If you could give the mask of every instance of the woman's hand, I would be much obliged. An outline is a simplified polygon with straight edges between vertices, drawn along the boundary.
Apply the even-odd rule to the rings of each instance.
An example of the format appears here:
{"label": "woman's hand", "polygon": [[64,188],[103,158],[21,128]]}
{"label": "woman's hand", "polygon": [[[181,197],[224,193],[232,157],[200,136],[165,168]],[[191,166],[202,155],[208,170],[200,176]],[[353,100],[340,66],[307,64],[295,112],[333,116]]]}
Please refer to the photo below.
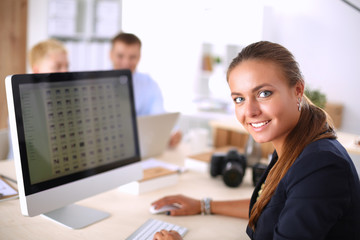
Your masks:
{"label": "woman's hand", "polygon": [[160,199],[152,203],[153,207],[154,205],[156,210],[166,205],[176,205],[180,208],[178,209],[170,210],[168,215],[174,216],[189,215],[193,215],[200,214],[201,212],[201,205],[200,200],[193,199],[185,196],[183,195],[173,195],[171,196],[167,196]]}
{"label": "woman's hand", "polygon": [[182,240],[182,238],[178,232],[171,230],[169,231],[165,230],[161,230],[161,231],[156,233],[153,238],[153,240]]}

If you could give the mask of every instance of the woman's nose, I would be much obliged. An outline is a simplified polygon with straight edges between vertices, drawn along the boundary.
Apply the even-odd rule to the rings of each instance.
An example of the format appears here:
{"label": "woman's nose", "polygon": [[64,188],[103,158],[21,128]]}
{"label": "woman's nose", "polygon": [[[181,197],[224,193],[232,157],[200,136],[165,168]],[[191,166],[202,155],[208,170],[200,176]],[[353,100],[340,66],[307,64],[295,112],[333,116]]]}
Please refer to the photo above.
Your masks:
{"label": "woman's nose", "polygon": [[248,117],[253,117],[259,115],[261,111],[260,112],[260,108],[258,102],[255,100],[248,100],[245,104],[245,115]]}

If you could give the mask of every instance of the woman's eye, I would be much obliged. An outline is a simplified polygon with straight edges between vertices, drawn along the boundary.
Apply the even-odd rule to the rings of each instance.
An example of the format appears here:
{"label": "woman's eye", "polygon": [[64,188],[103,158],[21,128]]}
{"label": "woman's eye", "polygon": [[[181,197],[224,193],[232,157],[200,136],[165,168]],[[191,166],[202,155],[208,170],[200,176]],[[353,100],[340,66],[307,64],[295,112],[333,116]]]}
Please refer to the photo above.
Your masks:
{"label": "woman's eye", "polygon": [[260,98],[264,98],[269,96],[273,93],[270,91],[264,91],[260,92],[259,96]]}
{"label": "woman's eye", "polygon": [[241,97],[236,97],[235,99],[234,97],[234,102],[237,103],[241,103],[244,99]]}

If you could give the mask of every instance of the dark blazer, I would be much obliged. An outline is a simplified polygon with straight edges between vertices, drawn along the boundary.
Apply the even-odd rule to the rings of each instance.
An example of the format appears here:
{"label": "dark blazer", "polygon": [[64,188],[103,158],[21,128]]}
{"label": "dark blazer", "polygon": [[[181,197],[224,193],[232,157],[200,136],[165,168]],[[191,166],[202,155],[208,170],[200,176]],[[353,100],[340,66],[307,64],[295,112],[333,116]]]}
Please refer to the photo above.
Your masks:
{"label": "dark blazer", "polygon": [[[358,175],[351,159],[341,144],[336,139],[321,139],[308,145],[299,156],[280,182],[274,194],[268,204],[263,210],[256,224],[255,232],[248,226],[246,231],[252,240],[267,240],[274,239],[281,240],[290,239],[309,240],[307,239],[320,240],[360,240],[360,184]],[[252,196],[250,206],[250,211],[257,198],[258,192],[268,173],[278,159],[275,153],[271,162],[262,179],[256,187]]]}

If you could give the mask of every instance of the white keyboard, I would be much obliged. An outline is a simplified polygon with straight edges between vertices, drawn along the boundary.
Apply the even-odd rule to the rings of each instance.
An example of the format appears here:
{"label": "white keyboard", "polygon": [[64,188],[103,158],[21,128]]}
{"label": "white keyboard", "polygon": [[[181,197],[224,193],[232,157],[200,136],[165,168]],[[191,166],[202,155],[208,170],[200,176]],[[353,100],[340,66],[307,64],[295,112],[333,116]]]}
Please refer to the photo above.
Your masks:
{"label": "white keyboard", "polygon": [[170,231],[168,230],[173,230],[178,232],[183,238],[185,234],[186,234],[188,230],[187,228],[176,225],[166,222],[154,219],[149,219],[142,225],[132,234],[125,240],[129,240],[148,240],[146,239],[152,240],[155,233],[160,231],[164,229]]}

